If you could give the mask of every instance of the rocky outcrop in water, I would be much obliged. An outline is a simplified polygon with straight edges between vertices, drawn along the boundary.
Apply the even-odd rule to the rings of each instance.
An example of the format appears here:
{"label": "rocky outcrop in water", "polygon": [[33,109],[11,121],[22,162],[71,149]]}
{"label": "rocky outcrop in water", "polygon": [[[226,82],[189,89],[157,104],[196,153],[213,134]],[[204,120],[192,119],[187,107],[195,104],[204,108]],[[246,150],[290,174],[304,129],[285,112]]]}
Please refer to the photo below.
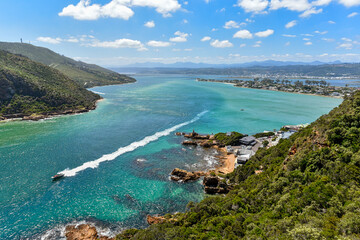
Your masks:
{"label": "rocky outcrop in water", "polygon": [[77,226],[73,225],[70,225],[66,226],[65,233],[65,235],[67,240],[113,240],[115,239],[104,236],[99,236],[97,231],[96,228],[87,224],[82,224]]}
{"label": "rocky outcrop in water", "polygon": [[231,186],[228,185],[219,178],[220,177],[214,176],[206,176],[203,181],[204,189],[207,194],[226,194],[231,190]]}
{"label": "rocky outcrop in water", "polygon": [[171,180],[176,181],[184,181],[182,182],[194,181],[198,179],[202,176],[205,176],[206,174],[206,173],[199,171],[192,172],[188,172],[188,171],[177,168],[175,168],[171,173]]}

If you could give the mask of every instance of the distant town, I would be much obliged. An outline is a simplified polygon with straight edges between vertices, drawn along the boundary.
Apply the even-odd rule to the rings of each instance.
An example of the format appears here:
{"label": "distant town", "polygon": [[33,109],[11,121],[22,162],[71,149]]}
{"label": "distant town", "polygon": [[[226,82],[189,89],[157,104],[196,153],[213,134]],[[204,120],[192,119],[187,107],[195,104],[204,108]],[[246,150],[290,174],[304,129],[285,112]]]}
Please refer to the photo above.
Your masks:
{"label": "distant town", "polygon": [[346,85],[345,87],[336,86],[332,86],[324,80],[308,80],[302,81],[298,80],[296,81],[284,80],[277,79],[275,80],[268,78],[259,79],[261,78],[255,78],[252,80],[236,80],[238,79],[231,80],[227,80],[205,79],[197,78],[196,81],[207,82],[216,82],[223,83],[232,84],[237,87],[267,90],[289,92],[294,93],[304,94],[308,94],[341,98],[351,94],[359,89],[355,87],[350,87]]}

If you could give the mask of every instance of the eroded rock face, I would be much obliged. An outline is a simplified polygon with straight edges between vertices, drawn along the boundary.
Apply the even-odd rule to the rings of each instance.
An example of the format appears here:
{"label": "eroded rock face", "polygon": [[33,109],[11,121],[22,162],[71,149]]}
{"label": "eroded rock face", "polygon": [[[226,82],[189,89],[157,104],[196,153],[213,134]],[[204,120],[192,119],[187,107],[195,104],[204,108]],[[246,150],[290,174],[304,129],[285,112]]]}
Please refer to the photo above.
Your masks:
{"label": "eroded rock face", "polygon": [[95,240],[98,238],[98,234],[96,228],[91,226],[87,224],[83,224],[78,226],[70,225],[66,227],[66,232],[65,237],[66,235],[67,240]]}
{"label": "eroded rock face", "polygon": [[150,225],[162,223],[166,221],[166,219],[164,217],[160,216],[155,216],[147,215],[147,223]]}
{"label": "eroded rock face", "polygon": [[98,240],[96,239],[105,240],[111,240],[113,239],[105,236],[98,236],[98,233],[95,227],[91,226],[87,224],[82,224],[77,226],[73,225],[70,225],[66,226],[65,233],[66,239],[69,240]]}
{"label": "eroded rock face", "polygon": [[204,189],[207,194],[226,194],[230,191],[231,187],[225,183],[221,181],[219,177],[215,176],[207,176],[209,177],[205,177],[203,181]]}
{"label": "eroded rock face", "polygon": [[192,181],[199,179],[201,176],[205,176],[206,175],[205,173],[200,171],[192,172],[188,172],[188,171],[177,168],[175,168],[171,173],[171,180],[176,181],[181,181],[185,182]]}

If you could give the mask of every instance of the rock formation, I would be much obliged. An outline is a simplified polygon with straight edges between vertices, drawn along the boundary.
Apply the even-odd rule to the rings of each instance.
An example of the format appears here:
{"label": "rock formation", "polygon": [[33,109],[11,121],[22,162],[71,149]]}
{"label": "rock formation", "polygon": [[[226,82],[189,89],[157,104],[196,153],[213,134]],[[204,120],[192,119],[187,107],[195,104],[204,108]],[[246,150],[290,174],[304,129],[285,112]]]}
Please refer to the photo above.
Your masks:
{"label": "rock formation", "polygon": [[164,217],[156,215],[152,216],[151,215],[147,215],[147,223],[150,225],[162,223],[166,221],[166,219]]}
{"label": "rock formation", "polygon": [[206,176],[203,181],[204,189],[207,194],[227,194],[230,190],[231,189],[229,185],[228,185],[224,182],[222,182],[220,178],[216,176]]}
{"label": "rock formation", "polygon": [[181,181],[185,182],[192,181],[199,179],[201,176],[205,176],[207,174],[205,173],[200,171],[192,172],[188,172],[188,171],[176,168],[171,172],[171,180],[176,181]]}
{"label": "rock formation", "polygon": [[104,236],[98,236],[98,233],[95,227],[91,226],[87,224],[82,224],[78,226],[72,225],[70,225],[66,226],[65,233],[66,239],[69,240],[113,240],[113,238],[111,238]]}

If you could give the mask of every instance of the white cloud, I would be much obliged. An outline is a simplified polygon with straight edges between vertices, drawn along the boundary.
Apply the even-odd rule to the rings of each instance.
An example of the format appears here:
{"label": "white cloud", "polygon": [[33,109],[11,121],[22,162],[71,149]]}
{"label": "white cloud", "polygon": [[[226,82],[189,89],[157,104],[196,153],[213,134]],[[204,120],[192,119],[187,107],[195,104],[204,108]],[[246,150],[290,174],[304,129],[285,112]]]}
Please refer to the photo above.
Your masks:
{"label": "white cloud", "polygon": [[306,0],[271,0],[270,9],[275,10],[282,8],[285,8],[293,11],[297,11],[300,12],[305,11],[311,8],[311,4]]}
{"label": "white cloud", "polygon": [[[80,20],[96,20],[102,17],[108,17],[119,18],[127,20],[134,15],[134,12],[129,8],[123,5],[114,6],[115,0],[103,6],[96,4],[90,4],[90,0],[80,0],[80,2],[76,5],[71,4],[64,8],[59,14],[59,16],[69,16],[75,19]],[[114,9],[110,8],[114,7]]]}
{"label": "white cloud", "polygon": [[62,41],[73,43],[78,43],[79,41],[79,39],[72,37],[68,38],[70,39],[66,39]]}
{"label": "white cloud", "polygon": [[267,37],[273,34],[274,34],[274,30],[270,29],[267,30],[255,33],[256,36],[259,37],[263,37],[261,38]]}
{"label": "white cloud", "polygon": [[293,26],[297,25],[297,21],[295,20],[288,22],[285,26],[285,28],[289,29],[290,28],[295,27]]}
{"label": "white cloud", "polygon": [[237,28],[241,28],[239,27],[246,25],[246,23],[238,23],[232,20],[231,20],[227,22],[226,22],[224,26],[225,29]]}
{"label": "white cloud", "polygon": [[239,31],[233,35],[233,38],[250,39],[253,38],[252,32],[251,34],[248,30],[241,30]]}
{"label": "white cloud", "polygon": [[360,0],[339,0],[339,2],[347,7],[350,7],[360,5]]}
{"label": "white cloud", "polygon": [[336,22],[329,20],[331,21],[328,21],[329,24],[336,24]]}
{"label": "white cloud", "polygon": [[285,45],[286,46],[290,46],[292,44],[290,42],[286,42]]}
{"label": "white cloud", "polygon": [[189,34],[180,32],[181,31],[178,31],[173,34],[177,36],[169,39],[171,42],[186,42],[187,40],[187,36],[188,38]]}
{"label": "white cloud", "polygon": [[[259,13],[267,13],[268,10],[277,10],[283,8],[288,9],[286,10],[301,12],[300,17],[308,17],[314,14],[318,14],[323,12],[322,6],[326,6],[330,4],[334,0],[238,0],[236,6],[242,7],[246,12]],[[344,5],[347,7],[351,7],[360,5],[360,0],[338,0],[339,3]]]}
{"label": "white cloud", "polygon": [[263,42],[260,41],[258,41],[252,46],[256,48],[261,47],[261,43]]}
{"label": "white cloud", "polygon": [[207,36],[204,37],[200,40],[203,42],[212,40],[211,39],[211,37]]}
{"label": "white cloud", "polygon": [[314,6],[325,6],[331,3],[333,1],[331,0],[315,0],[317,1],[313,1],[311,4]]}
{"label": "white cloud", "polygon": [[353,44],[351,43],[343,43],[339,45],[338,48],[344,48],[349,50],[353,48]]}
{"label": "white cloud", "polygon": [[281,35],[285,37],[295,38],[297,36],[295,35],[285,34]]}
{"label": "white cloud", "polygon": [[237,6],[241,7],[247,12],[251,12],[258,13],[263,11],[267,8],[269,4],[268,0],[238,0]]}
{"label": "white cloud", "polygon": [[310,39],[308,38],[303,38],[304,41],[310,41]]}
{"label": "white cloud", "polygon": [[242,44],[241,43],[240,48],[246,47],[246,44]]}
{"label": "white cloud", "polygon": [[167,47],[171,45],[171,43],[169,42],[159,41],[151,40],[153,41],[149,41],[147,44],[148,46],[155,47]]}
{"label": "white cloud", "polygon": [[86,45],[89,46],[93,47],[112,48],[134,48],[138,50],[138,51],[142,51],[147,50],[141,42],[137,40],[128,39],[122,38],[124,39],[118,39],[114,41],[101,41],[95,40],[91,43]]}
{"label": "white cloud", "polygon": [[328,31],[322,31],[322,32],[317,30],[315,31],[314,32],[314,33],[322,35],[324,35],[328,33]]}
{"label": "white cloud", "polygon": [[306,42],[305,45],[312,45],[312,42]]}
{"label": "white cloud", "polygon": [[134,15],[134,11],[130,7],[148,7],[155,8],[156,11],[161,14],[165,17],[171,16],[171,12],[175,12],[181,8],[181,6],[177,0],[159,0],[155,1],[139,0],[112,0],[108,3],[104,5],[96,4],[91,4],[91,0],[80,0],[80,2],[76,5],[71,4],[64,8],[59,14],[59,16],[68,16],[78,20],[96,20],[100,18],[104,18],[108,17],[113,18],[118,18],[122,19],[127,20]]}
{"label": "white cloud", "polygon": [[214,32],[219,30],[216,28],[211,28],[213,29],[210,31]]}
{"label": "white cloud", "polygon": [[326,38],[322,38],[323,41],[330,42],[334,42],[335,40],[336,39]]}
{"label": "white cloud", "polygon": [[60,44],[62,41],[62,39],[60,38],[42,37],[38,37],[37,40],[38,41],[51,44]]}
{"label": "white cloud", "polygon": [[213,41],[209,44],[213,47],[218,48],[224,48],[233,47],[233,44],[227,40],[219,41],[220,40],[215,40]]}
{"label": "white cloud", "polygon": [[154,21],[149,21],[145,23],[144,26],[150,28],[154,28],[155,26],[155,25]]}
{"label": "white cloud", "polygon": [[301,14],[300,13],[300,17],[304,18],[309,17],[314,14],[318,14],[323,12],[323,9],[309,8],[311,9],[309,9],[305,11]]}
{"label": "white cloud", "polygon": [[358,12],[354,12],[350,14],[346,17],[350,18],[354,17],[358,15]]}
{"label": "white cloud", "polygon": [[188,22],[188,20],[187,19],[183,19],[182,23],[185,24],[189,23]]}
{"label": "white cloud", "polygon": [[352,40],[348,38],[343,37],[343,38],[340,39],[347,42],[352,42]]}

